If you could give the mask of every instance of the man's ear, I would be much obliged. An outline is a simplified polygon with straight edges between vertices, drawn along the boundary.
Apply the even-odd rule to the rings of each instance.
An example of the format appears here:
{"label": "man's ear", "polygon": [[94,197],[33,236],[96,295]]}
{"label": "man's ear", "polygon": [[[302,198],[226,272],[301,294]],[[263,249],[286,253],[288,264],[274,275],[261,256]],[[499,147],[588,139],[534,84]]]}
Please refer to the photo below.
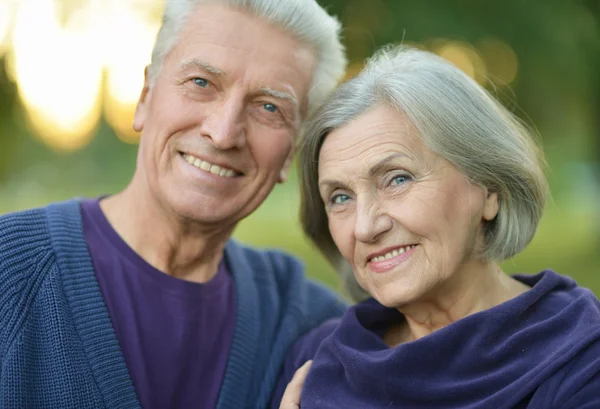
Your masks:
{"label": "man's ear", "polygon": [[290,168],[293,161],[295,150],[296,149],[292,148],[289,153],[282,168],[278,179],[278,183],[283,183],[286,181],[289,174]]}
{"label": "man's ear", "polygon": [[483,219],[486,221],[490,221],[494,219],[497,215],[499,210],[499,202],[498,195],[496,191],[486,189],[486,198],[484,203],[483,214]]}
{"label": "man's ear", "polygon": [[148,114],[148,96],[150,89],[149,66],[146,66],[144,72],[144,85],[139,98],[136,108],[134,119],[133,127],[136,132],[140,132],[144,129],[144,124]]}

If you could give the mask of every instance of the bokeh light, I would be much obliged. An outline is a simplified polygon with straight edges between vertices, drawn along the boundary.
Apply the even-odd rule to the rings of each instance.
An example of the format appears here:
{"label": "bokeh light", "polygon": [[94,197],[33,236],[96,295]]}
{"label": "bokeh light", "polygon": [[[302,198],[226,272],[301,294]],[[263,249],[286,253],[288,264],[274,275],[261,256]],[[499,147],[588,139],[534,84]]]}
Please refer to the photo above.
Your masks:
{"label": "bokeh light", "polygon": [[518,60],[516,54],[510,46],[499,39],[491,38],[487,38],[479,41],[478,48],[486,64],[488,71],[488,75],[491,81],[498,85],[506,85],[511,83],[516,79],[518,71]]}
{"label": "bokeh light", "polygon": [[484,84],[487,77],[487,72],[486,65],[483,60],[475,49],[467,43],[456,41],[451,41],[439,40],[434,43],[434,52],[443,58],[449,61],[479,83]]}
{"label": "bokeh light", "polygon": [[105,40],[108,45],[105,57],[106,75],[104,98],[104,111],[106,119],[113,128],[121,140],[131,143],[139,141],[139,134],[133,130],[132,125],[136,104],[144,83],[144,67],[149,63],[154,40],[159,28],[159,21],[147,21],[139,11],[118,4],[122,7],[112,7],[107,26],[112,28],[106,35]]}
{"label": "bokeh light", "polygon": [[63,28],[60,24],[56,2],[50,0],[22,0],[17,13],[13,35],[13,64],[20,95],[27,112],[28,123],[39,137],[52,148],[59,150],[72,151],[80,148],[88,143],[94,133],[100,118],[100,86],[102,79],[102,68],[97,49],[96,36],[93,29],[93,15],[91,7],[82,7],[72,14]]}
{"label": "bokeh light", "polygon": [[9,31],[11,27],[11,23],[13,15],[15,2],[11,0],[0,0],[0,57],[8,50],[9,42]]}
{"label": "bokeh light", "polygon": [[5,63],[7,74],[17,85],[28,123],[33,133],[54,150],[72,151],[82,148],[93,138],[103,113],[106,120],[121,140],[131,143],[138,142],[139,136],[132,127],[136,102],[143,86],[144,68],[150,61],[152,46],[159,27],[161,10],[163,6],[163,0],[150,0],[140,3],[117,0],[82,0],[72,7],[58,7],[66,4],[60,0],[0,0],[0,52],[6,47]]}

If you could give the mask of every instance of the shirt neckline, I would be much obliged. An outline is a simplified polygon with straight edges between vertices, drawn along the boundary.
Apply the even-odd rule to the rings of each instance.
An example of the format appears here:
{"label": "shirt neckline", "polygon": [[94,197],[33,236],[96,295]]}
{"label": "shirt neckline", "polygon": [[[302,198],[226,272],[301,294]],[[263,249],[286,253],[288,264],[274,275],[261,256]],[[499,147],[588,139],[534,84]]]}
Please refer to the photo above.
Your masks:
{"label": "shirt neckline", "polygon": [[209,281],[205,283],[199,283],[185,280],[171,276],[156,268],[149,263],[127,244],[110,223],[99,204],[103,197],[82,201],[82,210],[90,215],[90,220],[115,250],[131,263],[140,268],[134,270],[142,270],[140,275],[142,279],[150,280],[167,292],[177,295],[183,296],[200,297],[213,296],[221,293],[221,291],[226,289],[231,281],[231,277],[224,256],[220,263],[216,275]]}

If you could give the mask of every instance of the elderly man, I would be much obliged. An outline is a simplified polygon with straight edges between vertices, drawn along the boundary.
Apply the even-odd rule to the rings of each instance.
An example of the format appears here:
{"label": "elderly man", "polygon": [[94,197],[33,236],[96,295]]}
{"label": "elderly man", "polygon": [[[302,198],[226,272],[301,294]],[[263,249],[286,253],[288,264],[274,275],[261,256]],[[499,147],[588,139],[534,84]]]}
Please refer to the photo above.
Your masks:
{"label": "elderly man", "polygon": [[261,252],[243,246],[229,239],[237,223],[257,208],[277,183],[285,181],[295,141],[303,120],[344,74],[345,58],[339,39],[339,23],[312,0],[173,0],[168,3],[135,115],[134,128],[142,133],[136,171],[128,187],[120,193],[96,200],[75,200],[5,216],[0,221],[0,408],[244,408],[267,407],[286,351],[299,336],[329,318],[342,314],[344,306],[333,293],[305,279],[299,262],[277,251]]}

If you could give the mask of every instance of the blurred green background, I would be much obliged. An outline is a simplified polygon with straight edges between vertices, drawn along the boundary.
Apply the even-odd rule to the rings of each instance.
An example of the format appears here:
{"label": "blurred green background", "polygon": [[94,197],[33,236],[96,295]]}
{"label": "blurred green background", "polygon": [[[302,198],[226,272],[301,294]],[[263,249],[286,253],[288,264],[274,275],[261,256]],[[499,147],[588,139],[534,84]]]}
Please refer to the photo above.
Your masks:
{"label": "blurred green background", "polygon": [[[548,267],[571,276],[600,295],[600,59],[600,0],[575,1],[557,0],[321,0],[322,4],[345,24],[344,39],[351,62],[349,76],[359,71],[364,61],[377,47],[391,42],[412,44],[443,55],[481,83],[510,109],[538,130],[549,162],[548,176],[553,194],[535,238],[524,253],[502,265],[507,272],[536,272]],[[131,117],[160,17],[162,1],[80,0],[0,0],[0,214],[77,196],[91,197],[118,191],[126,185],[134,169],[137,136],[131,129]],[[235,234],[240,240],[260,246],[283,248],[305,260],[311,275],[338,289],[336,275],[301,233],[298,223],[298,187],[295,173],[289,182],[278,187],[260,209],[240,224]]]}

